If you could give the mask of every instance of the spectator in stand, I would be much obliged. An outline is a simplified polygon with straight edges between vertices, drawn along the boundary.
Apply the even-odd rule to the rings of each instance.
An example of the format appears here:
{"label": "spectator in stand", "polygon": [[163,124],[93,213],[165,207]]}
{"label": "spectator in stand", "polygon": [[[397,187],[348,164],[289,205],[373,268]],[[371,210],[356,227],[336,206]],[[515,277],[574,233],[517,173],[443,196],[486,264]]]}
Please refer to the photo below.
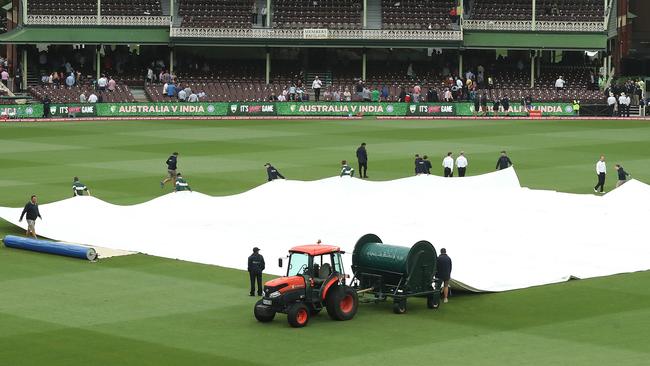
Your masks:
{"label": "spectator in stand", "polygon": [[350,91],[348,87],[346,87],[343,94],[344,99],[346,102],[350,102],[352,98],[351,92]]}
{"label": "spectator in stand", "polygon": [[153,70],[150,66],[147,70],[146,79],[147,84],[149,85],[153,84],[154,74]]}
{"label": "spectator in stand", "polygon": [[59,76],[57,72],[53,72],[51,75],[51,78],[52,82],[55,86],[56,87],[58,86],[60,82],[59,80]]}
{"label": "spectator in stand", "polygon": [[191,93],[188,98],[188,102],[193,103],[199,102],[198,101],[198,95],[194,93]]}
{"label": "spectator in stand", "polygon": [[409,103],[411,103],[412,99],[412,98],[411,94],[407,94],[405,97],[404,102]]}
{"label": "spectator in stand", "polygon": [[509,99],[507,95],[503,95],[505,96],[501,99],[501,105],[506,116],[510,115],[509,114],[510,105],[508,104],[510,103]]}
{"label": "spectator in stand", "polygon": [[487,82],[487,86],[488,90],[489,90],[493,89],[494,85],[494,78],[491,76],[489,76]]}
{"label": "spectator in stand", "polygon": [[320,94],[322,86],[322,82],[317,75],[315,78],[313,82],[312,83],[312,88],[314,91],[315,101],[318,102],[320,101]]}
{"label": "spectator in stand", "polygon": [[254,1],[251,10],[251,23],[255,25],[259,24],[258,23],[258,11],[256,1]]}
{"label": "spectator in stand", "polygon": [[379,102],[380,100],[380,92],[377,88],[373,88],[373,89],[371,92],[371,101],[374,102]]}
{"label": "spectator in stand", "polygon": [[370,90],[366,87],[364,86],[361,96],[362,97],[362,101],[366,102],[370,102],[371,101]]}
{"label": "spectator in stand", "polygon": [[500,102],[498,98],[498,97],[495,96],[493,103],[493,114],[494,116],[498,116],[499,114]]}
{"label": "spectator in stand", "polygon": [[116,87],[116,82],[111,76],[108,81],[107,87],[108,91],[113,92],[115,91]]}
{"label": "spectator in stand", "polygon": [[630,103],[630,97],[625,94],[626,93],[621,93],[618,100],[619,104],[619,116],[622,117],[628,117],[630,116],[629,112],[630,108],[629,109]]}
{"label": "spectator in stand", "polygon": [[180,89],[178,93],[178,101],[181,102],[185,102],[187,99],[187,94],[185,90],[184,89]]}
{"label": "spectator in stand", "polygon": [[167,96],[171,98],[175,97],[177,88],[175,84],[173,82],[169,84],[168,83],[167,92]]}
{"label": "spectator in stand", "polygon": [[74,86],[75,82],[74,74],[72,73],[71,73],[66,77],[65,82],[66,86],[67,84],[68,89],[70,89]]}
{"label": "spectator in stand", "polygon": [[108,81],[105,75],[102,75],[97,81],[97,85],[99,90],[101,91],[105,91],[108,83]]}
{"label": "spectator in stand", "polygon": [[488,98],[486,93],[483,93],[480,98],[481,112],[482,116],[486,116],[487,114],[487,108]]}
{"label": "spectator in stand", "polygon": [[22,92],[22,66],[20,63],[16,69],[15,68],[14,83],[14,92]]}
{"label": "spectator in stand", "polygon": [[438,95],[437,91],[434,89],[430,87],[429,86],[427,93],[427,102],[432,103],[434,103],[439,102]]}
{"label": "spectator in stand", "polygon": [[93,94],[92,92],[88,98],[88,103],[97,103],[98,99],[97,95],[93,92]]}
{"label": "spectator in stand", "polygon": [[303,101],[303,93],[304,95],[303,88],[301,86],[297,86],[296,90],[296,94],[297,94],[296,100],[300,102]]}
{"label": "spectator in stand", "polygon": [[556,91],[560,91],[564,90],[565,86],[565,81],[562,76],[559,76],[557,80],[555,81],[555,85]]}
{"label": "spectator in stand", "polygon": [[285,102],[286,100],[286,96],[283,94],[279,94],[277,97],[277,101],[280,102]]}
{"label": "spectator in stand", "polygon": [[87,102],[87,98],[85,94],[85,92],[82,92],[79,97],[80,104],[81,103],[85,103]]}
{"label": "spectator in stand", "polygon": [[340,102],[341,100],[341,96],[339,92],[339,90],[334,90],[332,94],[332,101],[335,102]]}
{"label": "spectator in stand", "polygon": [[1,73],[0,74],[2,83],[6,86],[4,87],[8,87],[9,74],[7,70],[4,68],[3,68]]}
{"label": "spectator in stand", "polygon": [[616,114],[616,105],[617,101],[616,98],[613,93],[612,94],[610,91],[609,96],[607,99],[608,110],[609,116],[614,117]]}
{"label": "spectator in stand", "polygon": [[362,80],[360,79],[357,83],[355,87],[355,92],[359,100],[363,100],[363,98],[362,94],[364,89],[364,85]]}
{"label": "spectator in stand", "polygon": [[387,86],[388,85],[383,85],[381,93],[381,100],[384,101],[388,101],[389,97],[389,90]]}
{"label": "spectator in stand", "polygon": [[480,111],[480,100],[482,97],[482,95],[479,97],[474,98],[474,105],[473,116],[476,117]]}
{"label": "spectator in stand", "polygon": [[413,92],[412,94],[413,98],[413,102],[416,103],[420,102],[420,100],[421,88],[419,84],[416,84],[413,88]]}
{"label": "spectator in stand", "polygon": [[164,83],[163,85],[163,89],[162,93],[165,97],[167,94],[167,92],[169,85],[168,83]]}
{"label": "spectator in stand", "polygon": [[445,90],[443,96],[443,100],[446,102],[452,102],[454,99],[452,93],[449,89],[450,88],[445,88]]}
{"label": "spectator in stand", "polygon": [[261,13],[260,11],[262,22],[262,27],[266,27],[267,17],[267,9],[265,5],[261,8]]}
{"label": "spectator in stand", "polygon": [[295,101],[296,97],[296,86],[294,82],[291,82],[291,83],[288,88],[289,100],[291,101]]}
{"label": "spectator in stand", "polygon": [[406,92],[404,87],[402,87],[400,93],[398,97],[398,101],[401,102],[406,102],[407,93]]}

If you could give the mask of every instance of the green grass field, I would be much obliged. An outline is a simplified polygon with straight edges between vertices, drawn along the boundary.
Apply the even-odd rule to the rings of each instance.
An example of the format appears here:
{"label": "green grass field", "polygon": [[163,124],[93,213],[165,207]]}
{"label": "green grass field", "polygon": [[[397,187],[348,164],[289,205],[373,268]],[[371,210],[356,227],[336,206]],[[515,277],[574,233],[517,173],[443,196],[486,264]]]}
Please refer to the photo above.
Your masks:
{"label": "green grass field", "polygon": [[[427,310],[423,300],[412,300],[406,315],[392,315],[391,304],[364,304],[351,322],[333,322],[323,313],[303,329],[291,329],[280,314],[272,324],[258,324],[251,315],[254,299],[248,296],[246,272],[140,255],[113,258],[94,263],[0,247],[0,366],[37,365],[346,365],[379,364],[426,365],[647,365],[650,354],[646,339],[650,336],[650,272],[642,272],[494,294],[456,296],[438,311]],[[602,152],[608,157],[608,191],[615,185],[613,165],[619,161],[637,179],[650,183],[650,123],[639,121],[499,121],[461,120],[382,121],[369,119],[354,121],[150,121],[0,124],[1,206],[22,206],[33,192],[39,195],[41,204],[70,197],[72,176],[78,175],[99,198],[118,204],[140,203],[164,193],[157,184],[165,172],[164,161],[171,152],[180,151],[179,168],[195,190],[214,195],[236,194],[265,182],[264,162],[270,161],[289,179],[310,180],[337,175],[341,158],[355,161],[354,151],[361,142],[368,143],[370,180],[386,180],[412,175],[414,153],[429,154],[436,174],[441,174],[440,160],[447,151],[467,151],[470,175],[492,171],[500,150],[507,149],[524,187],[590,194],[595,183],[594,163]],[[23,233],[0,219],[0,235]],[[351,209],[362,209],[361,203],[350,202]]]}

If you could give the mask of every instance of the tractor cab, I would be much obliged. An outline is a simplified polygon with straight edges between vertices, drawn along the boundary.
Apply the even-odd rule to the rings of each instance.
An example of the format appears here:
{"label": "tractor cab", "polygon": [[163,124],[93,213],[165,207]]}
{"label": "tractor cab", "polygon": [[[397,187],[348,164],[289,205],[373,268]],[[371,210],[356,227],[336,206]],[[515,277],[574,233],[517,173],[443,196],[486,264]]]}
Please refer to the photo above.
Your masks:
{"label": "tractor cab", "polygon": [[[356,294],[346,283],[341,254],[345,253],[337,246],[315,244],[298,246],[291,248],[287,268],[286,276],[266,282],[264,286],[264,297],[255,305],[255,317],[262,322],[271,321],[276,313],[286,313],[290,324],[295,327],[305,326],[310,316],[318,314],[323,308],[327,308],[329,316],[338,320],[350,320],[356,312],[358,301]],[[281,259],[278,265],[282,266]]]}

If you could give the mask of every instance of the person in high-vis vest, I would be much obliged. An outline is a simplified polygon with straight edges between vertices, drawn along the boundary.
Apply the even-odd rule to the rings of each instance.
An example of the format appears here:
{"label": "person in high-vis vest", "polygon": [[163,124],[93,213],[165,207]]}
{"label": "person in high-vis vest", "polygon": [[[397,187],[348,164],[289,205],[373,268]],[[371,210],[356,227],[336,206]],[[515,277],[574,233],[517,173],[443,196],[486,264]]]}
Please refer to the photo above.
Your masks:
{"label": "person in high-vis vest", "polygon": [[572,108],[573,106],[573,110],[576,116],[580,116],[580,102],[578,100],[574,100],[573,103]]}
{"label": "person in high-vis vest", "polygon": [[175,192],[184,191],[188,191],[192,192],[191,188],[187,182],[182,176],[180,172],[178,174],[177,172],[175,187]]}
{"label": "person in high-vis vest", "polygon": [[72,187],[73,191],[73,197],[80,196],[82,196],[86,194],[90,196],[91,195],[89,190],[86,185],[80,182],[78,177],[74,177],[73,179],[73,183]]}
{"label": "person in high-vis vest", "polygon": [[341,163],[342,167],[341,168],[340,177],[346,176],[353,177],[354,175],[354,169],[348,165],[346,160],[343,160]]}

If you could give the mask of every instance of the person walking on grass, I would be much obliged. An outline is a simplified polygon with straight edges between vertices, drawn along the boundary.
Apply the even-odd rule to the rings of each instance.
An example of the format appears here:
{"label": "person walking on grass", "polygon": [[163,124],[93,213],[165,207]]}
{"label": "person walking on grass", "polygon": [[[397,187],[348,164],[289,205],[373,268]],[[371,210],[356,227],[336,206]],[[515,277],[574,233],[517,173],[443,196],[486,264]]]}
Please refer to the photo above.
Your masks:
{"label": "person walking on grass", "polygon": [[443,159],[442,165],[444,169],[443,174],[444,172],[444,177],[453,177],[453,174],[454,160],[452,156],[452,152],[448,152],[447,156]]}
{"label": "person walking on grass", "polygon": [[257,295],[262,297],[262,273],[265,268],[265,264],[263,256],[259,254],[260,249],[257,247],[253,247],[253,253],[248,258],[248,264],[247,268],[249,273],[250,283],[250,291],[249,295],[254,297],[255,293],[255,283],[257,283]]}
{"label": "person walking on grass", "polygon": [[192,190],[188,183],[182,176],[180,172],[178,172],[176,177],[175,184],[175,192],[184,191],[188,191],[192,192]]}
{"label": "person walking on grass", "polygon": [[458,156],[456,160],[456,164],[458,171],[458,177],[464,177],[466,173],[466,169],[468,165],[468,161],[466,157],[464,155],[464,151],[461,151],[459,156]]}
{"label": "person walking on grass", "polygon": [[509,158],[506,153],[506,151],[501,151],[501,154],[497,162],[496,166],[496,170],[502,170],[507,168],[513,165],[512,161]]}
{"label": "person walking on grass", "polygon": [[164,180],[160,182],[161,190],[168,181],[172,181],[172,186],[176,187],[177,167],[177,160],[179,153],[175,152],[166,160],[168,176]]}
{"label": "person walking on grass", "polygon": [[364,178],[368,178],[367,173],[367,169],[368,157],[366,149],[366,144],[364,141],[358,148],[356,152],[357,160],[358,158],[359,173],[359,177]]}
{"label": "person walking on grass", "polygon": [[32,236],[35,240],[37,237],[35,230],[35,222],[37,218],[42,218],[40,214],[37,202],[37,195],[32,195],[29,202],[25,206],[22,212],[19,221],[20,223],[25,215],[27,219],[28,229],[27,227],[26,236]]}
{"label": "person walking on grass", "polygon": [[423,169],[423,173],[429,175],[431,174],[432,164],[428,158],[427,154],[422,156],[424,166]]}
{"label": "person walking on grass", "polygon": [[449,288],[450,275],[452,270],[452,261],[446,252],[446,248],[441,248],[440,254],[437,258],[437,272],[436,277],[443,281],[443,302],[446,303],[448,302]]}
{"label": "person walking on grass", "polygon": [[616,170],[618,175],[618,180],[616,184],[616,188],[620,187],[622,185],[627,182],[627,177],[631,175],[625,171],[623,167],[619,164],[616,164],[615,167]]}
{"label": "person walking on grass", "polygon": [[86,185],[80,182],[78,177],[74,177],[73,179],[73,183],[72,187],[73,191],[73,197],[80,196],[82,196],[86,194],[90,196],[91,195],[89,190]]}
{"label": "person walking on grass", "polygon": [[342,166],[341,168],[340,177],[346,176],[353,177],[354,175],[354,169],[348,165],[346,160],[342,160],[341,164]]}
{"label": "person walking on grass", "polygon": [[595,187],[594,188],[594,192],[597,193],[597,192],[604,193],[604,187],[606,176],[606,167],[605,156],[601,154],[600,158],[596,164],[596,173],[598,177],[598,181]]}
{"label": "person walking on grass", "polygon": [[266,163],[264,166],[266,167],[268,179],[269,182],[273,180],[280,179],[285,179],[285,177],[274,167],[269,163]]}

